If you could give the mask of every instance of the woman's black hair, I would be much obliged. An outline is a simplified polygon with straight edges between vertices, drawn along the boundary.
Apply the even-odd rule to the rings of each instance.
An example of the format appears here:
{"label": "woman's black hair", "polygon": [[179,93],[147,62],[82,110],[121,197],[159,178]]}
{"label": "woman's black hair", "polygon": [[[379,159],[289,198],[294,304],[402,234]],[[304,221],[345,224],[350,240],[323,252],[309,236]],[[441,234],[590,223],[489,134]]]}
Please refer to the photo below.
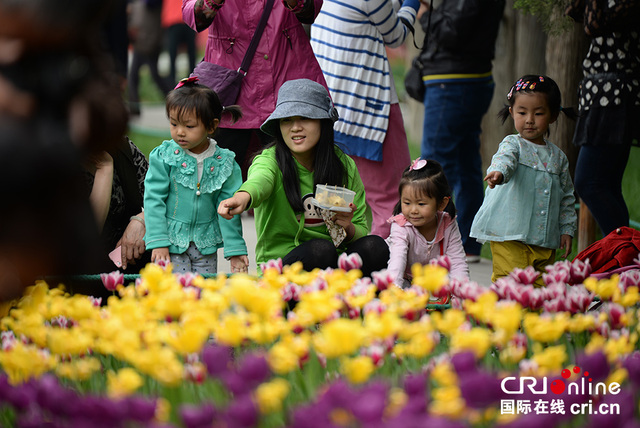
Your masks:
{"label": "woman's black hair", "polygon": [[216,92],[207,87],[196,82],[183,82],[182,86],[178,87],[170,92],[166,98],[166,113],[168,118],[173,110],[176,115],[176,119],[181,120],[184,114],[191,112],[195,113],[197,119],[201,121],[207,128],[212,128],[215,119],[220,120],[222,113],[229,113],[232,117],[232,123],[234,123],[242,117],[242,111],[240,106],[236,105],[227,106],[223,107]]}
{"label": "woman's black hair", "polygon": [[[327,184],[341,186],[346,186],[346,180],[345,168],[336,151],[336,146],[334,142],[334,134],[333,121],[326,119],[322,119],[319,140],[315,147],[315,155],[313,168],[314,188],[316,184]],[[283,175],[283,187],[288,201],[295,212],[304,212],[296,161],[280,133],[268,147],[275,146],[275,155],[277,163]]]}
{"label": "woman's black hair", "polygon": [[448,203],[444,210],[450,215],[452,219],[456,217],[456,209],[452,199],[452,192],[444,171],[440,163],[434,160],[429,159],[424,166],[418,169],[412,168],[416,162],[405,169],[402,175],[398,189],[399,195],[399,200],[394,209],[393,214],[396,215],[402,213],[402,192],[405,186],[409,185],[414,186],[416,190],[435,200],[437,205],[440,205],[446,196],[450,198]]}
{"label": "woman's black hair", "polygon": [[517,95],[521,93],[541,93],[546,95],[548,106],[553,117],[557,117],[561,111],[572,119],[577,119],[577,114],[573,108],[562,107],[561,102],[561,95],[560,90],[555,81],[547,76],[541,75],[524,75],[511,87],[507,95],[507,104],[498,112],[498,116],[503,124],[510,116],[509,108],[513,107]]}

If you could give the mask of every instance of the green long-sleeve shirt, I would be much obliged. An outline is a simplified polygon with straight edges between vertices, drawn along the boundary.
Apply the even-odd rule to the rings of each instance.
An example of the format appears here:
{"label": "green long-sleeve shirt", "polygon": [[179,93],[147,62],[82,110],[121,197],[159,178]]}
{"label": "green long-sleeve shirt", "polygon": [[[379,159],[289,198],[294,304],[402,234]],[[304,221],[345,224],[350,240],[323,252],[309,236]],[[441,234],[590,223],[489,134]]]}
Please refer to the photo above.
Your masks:
{"label": "green long-sleeve shirt", "polygon": [[[311,202],[315,192],[313,174],[296,161],[303,204],[305,209],[304,213],[295,213],[286,197],[282,181],[282,173],[278,167],[275,155],[275,146],[265,150],[254,159],[248,173],[248,179],[238,190],[250,193],[251,201],[249,208],[254,208],[257,237],[256,254],[256,262],[258,266],[266,261],[283,257],[301,243],[317,238],[332,240],[319,212]],[[336,148],[336,152],[343,163],[348,176],[346,187],[356,192],[353,204],[357,207],[352,221],[355,227],[355,233],[350,242],[367,235],[370,231],[367,222],[364,186],[353,160]],[[346,242],[338,250],[344,250]]]}

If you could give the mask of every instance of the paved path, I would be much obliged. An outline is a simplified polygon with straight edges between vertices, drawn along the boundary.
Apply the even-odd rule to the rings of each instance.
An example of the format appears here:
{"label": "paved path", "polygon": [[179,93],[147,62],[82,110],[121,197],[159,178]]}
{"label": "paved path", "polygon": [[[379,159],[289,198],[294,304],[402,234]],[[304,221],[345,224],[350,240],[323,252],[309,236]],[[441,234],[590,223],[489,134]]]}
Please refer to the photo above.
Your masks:
{"label": "paved path", "polygon": [[[130,121],[130,127],[137,132],[153,135],[158,135],[162,136],[167,134],[169,128],[164,106],[159,104],[141,105],[141,115],[135,118]],[[243,230],[243,234],[248,247],[250,263],[249,273],[256,273],[255,256],[255,247],[257,240],[256,235],[254,218],[245,213],[242,216]],[[480,263],[474,263],[469,265],[470,271],[470,279],[482,285],[489,286],[491,277],[492,265],[491,261],[486,259],[481,259]],[[218,252],[218,272],[228,272],[230,269],[229,262],[222,257],[222,253]]]}

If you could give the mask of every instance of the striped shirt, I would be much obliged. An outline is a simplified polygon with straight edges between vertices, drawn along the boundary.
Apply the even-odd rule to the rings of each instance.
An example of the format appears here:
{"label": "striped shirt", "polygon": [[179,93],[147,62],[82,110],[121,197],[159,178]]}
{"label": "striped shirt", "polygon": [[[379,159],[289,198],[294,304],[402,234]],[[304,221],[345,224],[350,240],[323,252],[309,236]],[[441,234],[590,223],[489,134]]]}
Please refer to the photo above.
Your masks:
{"label": "striped shirt", "polygon": [[324,75],[335,105],[341,117],[335,125],[335,141],[349,154],[379,161],[382,159],[382,146],[388,126],[390,105],[398,100],[385,47],[399,47],[411,32],[399,18],[404,18],[413,26],[419,6],[419,0],[405,0],[401,8],[399,0],[326,0],[311,29],[311,44]]}

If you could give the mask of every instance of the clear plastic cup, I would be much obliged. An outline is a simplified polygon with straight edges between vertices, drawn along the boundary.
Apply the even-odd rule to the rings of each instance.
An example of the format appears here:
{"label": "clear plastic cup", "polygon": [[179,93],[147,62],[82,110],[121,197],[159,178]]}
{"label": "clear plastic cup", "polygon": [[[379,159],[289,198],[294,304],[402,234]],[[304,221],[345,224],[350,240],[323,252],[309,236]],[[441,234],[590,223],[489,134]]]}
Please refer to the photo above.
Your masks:
{"label": "clear plastic cup", "polygon": [[315,198],[319,205],[326,207],[344,208],[348,209],[349,204],[353,202],[355,196],[355,192],[349,189],[337,186],[317,184]]}

